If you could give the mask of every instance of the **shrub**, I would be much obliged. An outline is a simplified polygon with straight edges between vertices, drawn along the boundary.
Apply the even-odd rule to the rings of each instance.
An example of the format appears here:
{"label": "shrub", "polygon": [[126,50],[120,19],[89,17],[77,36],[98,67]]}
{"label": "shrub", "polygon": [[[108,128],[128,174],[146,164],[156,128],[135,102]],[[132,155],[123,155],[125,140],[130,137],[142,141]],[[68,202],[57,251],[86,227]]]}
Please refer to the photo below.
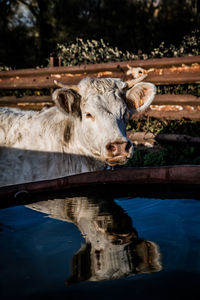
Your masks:
{"label": "shrub", "polygon": [[153,58],[172,57],[184,56],[189,55],[189,56],[194,55],[199,55],[200,53],[200,29],[195,29],[197,30],[192,31],[190,35],[188,35],[184,36],[182,41],[178,48],[173,45],[166,46],[164,41],[156,48],[153,49],[150,54],[149,57]]}
{"label": "shrub", "polygon": [[199,147],[197,146],[183,145],[172,145],[165,145],[165,148],[160,145],[155,148],[136,148],[133,156],[128,162],[126,166],[129,167],[144,167],[155,166],[174,165],[191,164],[196,165],[200,164],[200,162]]}
{"label": "shrub", "polygon": [[0,65],[0,71],[8,71],[12,69],[6,66]]}
{"label": "shrub", "polygon": [[79,38],[76,38],[75,43],[71,44],[58,44],[56,51],[57,55],[61,57],[62,63],[65,66],[72,65],[76,65],[93,63],[93,64],[112,61],[120,61],[136,59],[139,57],[127,51],[125,52],[120,51],[117,47],[112,48],[109,44],[104,42],[102,38],[100,41],[94,40],[89,40],[85,41]]}
{"label": "shrub", "polygon": [[192,31],[190,35],[184,36],[182,41],[178,48],[173,45],[166,46],[164,41],[156,48],[155,48],[148,54],[141,53],[137,54],[127,51],[124,52],[118,49],[118,47],[112,47],[101,39],[100,41],[94,40],[84,40],[77,37],[74,43],[70,44],[71,43],[57,44],[56,55],[61,57],[62,64],[65,66],[73,65],[88,64],[93,64],[106,62],[117,61],[121,61],[143,59],[153,58],[172,57],[190,55],[200,55],[200,30],[196,29],[197,30]]}

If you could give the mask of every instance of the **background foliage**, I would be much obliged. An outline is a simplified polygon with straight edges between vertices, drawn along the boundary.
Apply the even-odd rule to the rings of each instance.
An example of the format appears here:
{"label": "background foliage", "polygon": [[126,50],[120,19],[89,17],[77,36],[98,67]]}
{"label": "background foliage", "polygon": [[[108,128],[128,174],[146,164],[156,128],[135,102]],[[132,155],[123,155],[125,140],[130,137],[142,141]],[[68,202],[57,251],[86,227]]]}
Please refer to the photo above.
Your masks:
{"label": "background foliage", "polygon": [[[133,157],[127,164],[127,166],[138,167],[156,166],[189,164],[198,165],[200,164],[200,159],[199,144],[181,143],[156,142],[153,147],[146,147],[139,145],[135,146],[135,151]],[[133,132],[143,132],[147,133],[149,132],[155,135],[164,134],[174,134],[187,135],[195,137],[200,137],[200,121],[194,121],[186,119],[178,120],[155,119],[155,118],[144,117],[141,119],[136,121],[132,119],[128,124],[127,129]]]}
{"label": "background foliage", "polygon": [[[95,40],[99,42],[92,42],[94,46],[105,50],[104,45],[110,44],[106,48],[106,55],[99,50],[96,61],[93,56],[93,62],[108,59],[117,59],[122,60],[126,57],[135,58],[157,57],[189,54],[197,54],[199,50],[195,43],[198,43],[199,34],[195,35],[190,33],[200,26],[200,0],[194,0],[85,0],[0,0],[0,65],[5,65],[14,68],[19,68],[41,66],[47,66],[49,55],[56,52],[57,44],[68,46],[71,45],[80,45],[84,41],[84,45],[88,44],[87,40]],[[82,60],[88,62],[87,53]],[[72,63],[76,63],[78,57],[74,57]],[[94,43],[99,43],[97,47]]]}
{"label": "background foliage", "polygon": [[55,51],[55,56],[61,56],[62,65],[66,66],[71,65],[76,65],[92,63],[96,63],[114,61],[124,61],[138,59],[158,58],[167,57],[175,57],[187,55],[200,55],[200,30],[196,29],[189,34],[191,35],[184,36],[183,39],[178,46],[172,45],[172,44],[167,47],[163,41],[158,47],[157,47],[152,50],[149,54],[145,53],[141,53],[135,54],[132,52],[119,50],[119,47],[112,47],[102,39],[100,41],[94,40],[84,40],[77,37],[74,43],[69,43],[57,44],[57,47]]}

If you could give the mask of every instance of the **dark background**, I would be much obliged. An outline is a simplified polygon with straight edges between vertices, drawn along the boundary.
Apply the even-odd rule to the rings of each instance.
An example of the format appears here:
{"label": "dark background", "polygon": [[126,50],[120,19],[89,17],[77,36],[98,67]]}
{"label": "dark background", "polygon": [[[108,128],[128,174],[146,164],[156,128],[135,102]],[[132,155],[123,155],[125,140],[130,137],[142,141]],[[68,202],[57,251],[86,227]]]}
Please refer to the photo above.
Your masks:
{"label": "dark background", "polygon": [[166,45],[179,45],[184,35],[190,34],[192,30],[199,28],[200,18],[200,0],[81,0],[18,0],[14,1],[0,0],[0,66],[6,66],[14,68],[21,68],[41,66],[46,66],[49,56],[55,51],[57,43],[72,43],[77,38],[101,40],[101,38],[112,47],[117,47],[123,51],[127,50],[133,53],[149,53],[154,48],[160,45],[163,40]]}

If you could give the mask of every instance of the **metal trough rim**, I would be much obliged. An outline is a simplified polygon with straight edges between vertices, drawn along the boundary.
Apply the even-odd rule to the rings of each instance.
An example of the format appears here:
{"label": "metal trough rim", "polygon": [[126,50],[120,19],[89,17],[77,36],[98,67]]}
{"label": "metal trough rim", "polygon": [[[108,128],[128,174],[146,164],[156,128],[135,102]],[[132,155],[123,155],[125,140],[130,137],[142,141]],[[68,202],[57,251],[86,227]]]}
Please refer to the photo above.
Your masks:
{"label": "metal trough rim", "polygon": [[184,185],[193,185],[197,186],[200,185],[200,165],[180,165],[176,166],[152,167],[141,167],[121,168],[113,170],[106,170],[84,173],[50,180],[31,182],[0,187],[0,196],[1,200],[14,199],[21,193],[27,194],[31,195],[41,193],[59,191],[72,188],[86,186],[105,184],[131,184],[135,185],[146,184],[152,184],[157,185],[161,184]]}

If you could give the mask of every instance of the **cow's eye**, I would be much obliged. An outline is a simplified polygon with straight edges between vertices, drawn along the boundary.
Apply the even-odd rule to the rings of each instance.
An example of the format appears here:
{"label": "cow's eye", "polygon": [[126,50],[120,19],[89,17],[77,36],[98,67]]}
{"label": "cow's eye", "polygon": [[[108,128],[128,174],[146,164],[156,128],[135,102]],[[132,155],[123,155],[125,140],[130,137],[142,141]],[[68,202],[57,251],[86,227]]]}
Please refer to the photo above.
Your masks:
{"label": "cow's eye", "polygon": [[94,117],[89,113],[87,113],[85,114],[86,118],[94,120]]}

